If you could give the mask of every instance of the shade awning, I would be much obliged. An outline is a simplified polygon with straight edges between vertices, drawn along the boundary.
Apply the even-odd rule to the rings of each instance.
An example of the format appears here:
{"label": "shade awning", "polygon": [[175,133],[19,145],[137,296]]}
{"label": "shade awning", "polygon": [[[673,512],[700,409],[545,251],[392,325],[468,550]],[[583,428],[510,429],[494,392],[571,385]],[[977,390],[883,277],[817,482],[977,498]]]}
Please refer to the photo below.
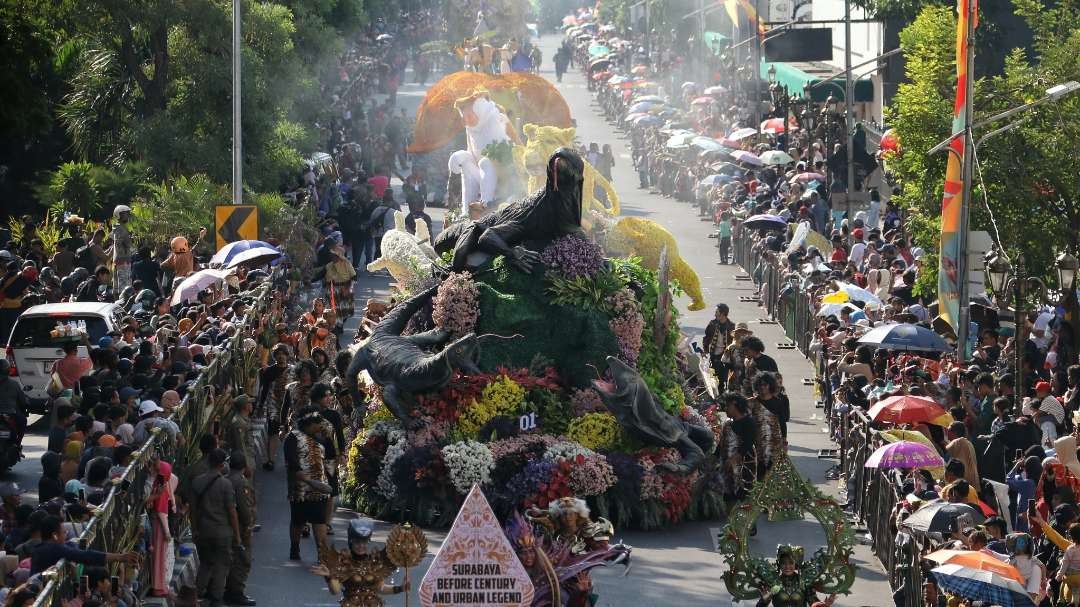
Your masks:
{"label": "shade awning", "polygon": [[[770,67],[775,67],[776,82],[782,86],[786,86],[792,95],[802,95],[806,83],[815,84],[827,79],[838,71],[836,67],[829,64],[818,62],[761,62],[761,79],[767,80]],[[820,85],[810,91],[810,98],[816,102],[826,101],[830,94],[838,101],[844,101],[844,78],[834,78],[828,83]],[[874,102],[874,85],[867,77],[854,81],[854,102]]]}

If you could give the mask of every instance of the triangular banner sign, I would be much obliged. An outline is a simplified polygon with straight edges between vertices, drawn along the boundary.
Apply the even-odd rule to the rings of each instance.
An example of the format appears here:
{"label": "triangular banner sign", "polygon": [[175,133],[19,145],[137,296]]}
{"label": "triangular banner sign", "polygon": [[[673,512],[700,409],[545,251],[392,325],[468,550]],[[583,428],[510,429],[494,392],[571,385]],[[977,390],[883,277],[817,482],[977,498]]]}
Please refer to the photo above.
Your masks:
{"label": "triangular banner sign", "polygon": [[522,607],[531,605],[534,594],[533,584],[505,535],[484,495],[478,486],[474,485],[461,508],[446,538],[422,581],[419,592],[423,607],[444,607],[467,605],[482,607]]}

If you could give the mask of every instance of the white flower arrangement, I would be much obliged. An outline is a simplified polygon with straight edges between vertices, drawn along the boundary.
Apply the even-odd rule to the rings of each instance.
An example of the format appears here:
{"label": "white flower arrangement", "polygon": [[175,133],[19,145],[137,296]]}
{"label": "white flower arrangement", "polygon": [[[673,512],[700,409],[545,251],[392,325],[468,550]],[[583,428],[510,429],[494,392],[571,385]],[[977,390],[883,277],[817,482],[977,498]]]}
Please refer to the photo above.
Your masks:
{"label": "white flower arrangement", "polygon": [[586,457],[594,456],[595,452],[580,444],[574,442],[562,441],[552,445],[545,450],[544,458],[549,460],[558,461],[564,459],[575,460],[578,455],[582,455]]}
{"label": "white flower arrangement", "polygon": [[376,481],[376,491],[388,499],[392,499],[396,493],[396,486],[392,476],[392,468],[397,459],[404,454],[408,446],[404,432],[395,429],[390,431],[387,435],[388,447],[383,459],[379,475]]}
{"label": "white flower arrangement", "polygon": [[490,481],[490,473],[495,464],[494,457],[487,445],[471,440],[445,445],[441,450],[450,479],[457,491],[463,495],[467,494],[475,483],[484,484]]}

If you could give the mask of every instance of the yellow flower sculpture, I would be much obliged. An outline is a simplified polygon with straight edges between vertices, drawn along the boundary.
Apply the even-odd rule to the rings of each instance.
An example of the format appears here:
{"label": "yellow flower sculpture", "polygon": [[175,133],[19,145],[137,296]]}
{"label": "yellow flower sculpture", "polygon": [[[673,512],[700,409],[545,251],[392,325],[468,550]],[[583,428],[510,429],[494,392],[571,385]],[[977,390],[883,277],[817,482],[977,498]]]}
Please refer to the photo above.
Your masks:
{"label": "yellow flower sculpture", "polygon": [[496,416],[505,415],[519,415],[521,407],[525,400],[526,392],[524,388],[506,376],[501,376],[484,388],[479,399],[469,404],[458,420],[459,429],[467,436],[474,437],[484,425]]}
{"label": "yellow flower sculpture", "polygon": [[[544,188],[546,180],[546,172],[547,162],[554,151],[561,147],[573,148],[576,132],[574,128],[562,128],[532,124],[525,124],[523,128],[527,141],[525,145],[514,146],[515,161],[520,172],[528,178],[528,191],[533,192]],[[591,226],[590,211],[597,211],[609,216],[617,216],[620,211],[619,197],[613,186],[589,163],[585,162],[582,203],[582,225],[588,230]],[[599,187],[607,194],[608,206],[595,196],[595,187]]]}
{"label": "yellow flower sculpture", "polygon": [[688,308],[692,311],[704,309],[705,304],[701,290],[699,277],[693,269],[680,255],[675,239],[672,234],[656,222],[635,217],[623,217],[609,226],[604,245],[608,254],[614,256],[636,256],[641,258],[643,266],[656,271],[659,267],[661,252],[666,245],[671,274],[691,299],[691,303]]}
{"label": "yellow flower sculpture", "polygon": [[570,422],[567,432],[567,437],[583,446],[592,450],[607,450],[616,446],[621,439],[621,428],[618,421],[612,414],[604,412],[592,412],[576,418]]}

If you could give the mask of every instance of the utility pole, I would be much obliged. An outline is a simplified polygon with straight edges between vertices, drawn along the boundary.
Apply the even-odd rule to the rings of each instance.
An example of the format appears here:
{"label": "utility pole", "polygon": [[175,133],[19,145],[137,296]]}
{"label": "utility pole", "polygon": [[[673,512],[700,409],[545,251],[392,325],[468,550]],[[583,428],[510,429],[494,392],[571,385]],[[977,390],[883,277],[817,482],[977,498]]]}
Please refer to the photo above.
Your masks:
{"label": "utility pole", "polygon": [[845,127],[846,137],[845,141],[847,169],[846,182],[845,210],[849,221],[853,217],[851,203],[855,190],[854,186],[855,178],[853,137],[854,123],[853,107],[854,101],[852,62],[851,9],[851,0],[845,0],[844,4],[845,22]]}
{"label": "utility pole", "polygon": [[647,61],[651,69],[654,69],[652,65],[651,27],[650,22],[650,15],[651,11],[650,0],[643,0],[645,13],[645,45]]}
{"label": "utility pole", "polygon": [[968,253],[970,201],[971,197],[974,147],[973,134],[973,103],[974,61],[975,49],[974,44],[977,2],[969,1],[967,5],[968,12],[966,37],[967,45],[967,76],[966,80],[964,133],[962,167],[961,175],[962,179],[960,216],[958,229],[959,249],[957,264],[959,287],[959,308],[957,333],[958,341],[958,360],[962,363],[967,360],[967,346],[969,330],[970,302],[968,271],[969,262]]}
{"label": "utility pole", "polygon": [[753,111],[752,116],[753,126],[758,132],[759,138],[761,133],[761,116],[760,112],[761,108],[760,89],[761,70],[763,62],[763,48],[764,40],[756,40],[759,36],[760,0],[755,0],[755,14],[750,24],[751,31],[756,43],[752,46],[756,51],[756,55],[753,62],[753,86],[751,104]]}
{"label": "utility pole", "polygon": [[706,30],[705,23],[705,0],[698,0],[698,34],[699,58],[701,69],[701,75],[699,79],[702,89],[707,86],[708,68],[706,61],[706,55],[707,45],[705,39],[705,34]]}
{"label": "utility pole", "polygon": [[242,204],[243,198],[243,172],[241,106],[241,66],[242,62],[241,17],[242,0],[233,0],[232,62],[233,89],[232,94],[232,124],[233,130],[232,153],[232,204]]}

